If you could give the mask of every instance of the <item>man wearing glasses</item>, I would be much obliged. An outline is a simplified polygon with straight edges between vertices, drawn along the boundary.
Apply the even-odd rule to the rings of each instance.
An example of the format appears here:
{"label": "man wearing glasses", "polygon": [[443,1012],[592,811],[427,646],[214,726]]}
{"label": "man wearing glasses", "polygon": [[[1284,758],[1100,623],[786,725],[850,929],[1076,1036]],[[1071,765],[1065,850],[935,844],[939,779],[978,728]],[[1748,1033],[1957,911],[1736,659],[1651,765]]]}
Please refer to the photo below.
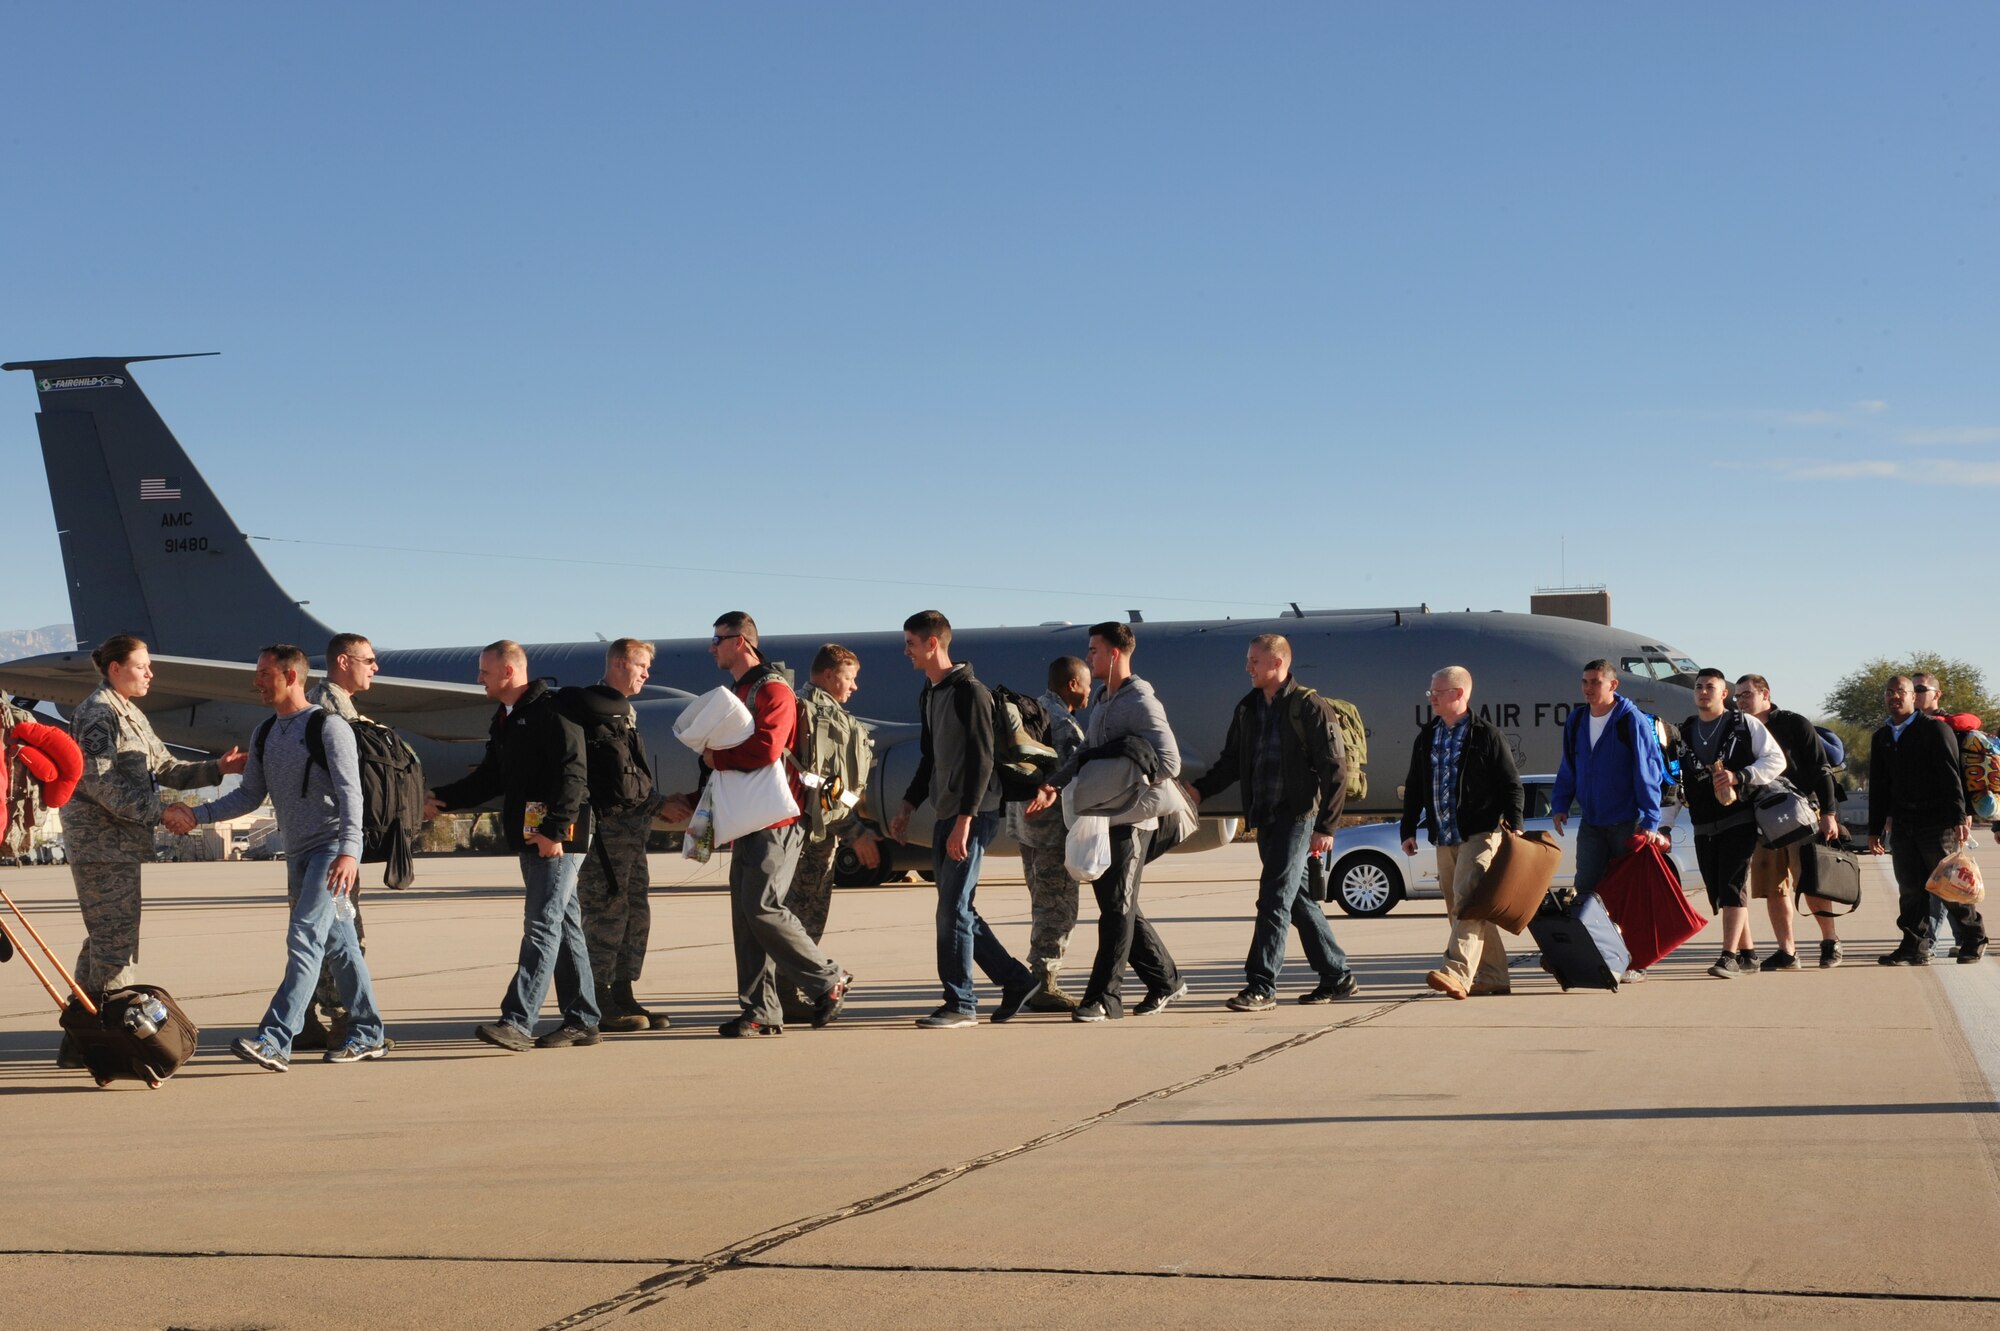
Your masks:
{"label": "man wearing glasses", "polygon": [[[1761,721],[1786,758],[1785,776],[1813,802],[1819,815],[1821,839],[1836,843],[1840,838],[1835,783],[1820,740],[1808,717],[1773,706],[1768,681],[1761,675],[1747,674],[1737,679],[1734,699],[1743,715]],[[1844,956],[1828,901],[1813,894],[1818,884],[1818,862],[1809,844],[1797,844],[1768,854],[1785,857],[1789,876],[1765,897],[1775,939],[1775,951],[1759,964],[1763,972],[1798,968],[1790,889],[1793,884],[1813,914],[1821,933],[1819,965],[1824,969],[1839,965]]]}
{"label": "man wearing glasses", "polygon": [[1451,928],[1444,967],[1427,973],[1428,987],[1453,998],[1510,992],[1504,938],[1492,921],[1461,921],[1458,908],[1479,885],[1501,843],[1503,826],[1522,829],[1525,797],[1512,754],[1502,733],[1486,719],[1471,715],[1472,676],[1464,667],[1450,666],[1433,674],[1426,697],[1433,713],[1413,745],[1401,819],[1402,849],[1407,857],[1417,854],[1416,829],[1421,819],[1436,850],[1438,878]]}
{"label": "man wearing glasses", "polygon": [[[740,836],[732,842],[728,877],[740,1015],[717,1029],[724,1038],[782,1035],[783,1015],[776,981],[780,974],[813,1005],[810,1026],[822,1028],[839,1016],[852,977],[824,955],[785,903],[804,837],[797,815]],[[714,621],[710,652],[717,666],[732,676],[735,692],[751,713],[755,725],[749,738],[729,748],[705,750],[701,760],[709,771],[753,771],[783,762],[796,745],[798,699],[781,671],[761,656],[757,623],[746,612],[732,611]],[[666,800],[662,815],[668,821],[685,821],[692,813],[697,795],[685,793]],[[786,764],[795,804],[801,795],[795,767]]]}
{"label": "man wearing glasses", "polygon": [[[1884,688],[1888,719],[1872,736],[1870,756],[1870,853],[1889,853],[1899,892],[1901,943],[1877,961],[1886,966],[1927,966],[1937,931],[1925,885],[1938,863],[1965,844],[1971,831],[1957,741],[1948,724],[1934,716],[1921,714],[1912,678],[1897,674]],[[1978,907],[1946,903],[1946,912],[1958,941],[1958,962],[1975,963],[1983,956],[1987,937]]]}

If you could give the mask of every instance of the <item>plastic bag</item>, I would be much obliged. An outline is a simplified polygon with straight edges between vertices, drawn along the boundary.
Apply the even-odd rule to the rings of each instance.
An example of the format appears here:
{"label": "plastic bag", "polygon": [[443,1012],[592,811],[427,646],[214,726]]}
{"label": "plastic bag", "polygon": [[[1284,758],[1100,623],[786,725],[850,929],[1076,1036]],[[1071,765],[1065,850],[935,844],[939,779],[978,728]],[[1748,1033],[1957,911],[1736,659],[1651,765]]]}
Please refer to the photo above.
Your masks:
{"label": "plastic bag", "polygon": [[719,771],[712,774],[704,793],[712,799],[714,843],[725,844],[739,837],[797,817],[800,813],[782,762],[747,771]]}
{"label": "plastic bag", "polygon": [[1065,865],[1071,877],[1082,883],[1092,882],[1106,871],[1110,864],[1110,819],[1102,815],[1084,815],[1076,818],[1070,827],[1065,846]]}
{"label": "plastic bag", "polygon": [[712,803],[712,788],[705,787],[683,834],[681,851],[684,858],[705,863],[712,855],[715,844]]}
{"label": "plastic bag", "polygon": [[1984,898],[1983,884],[1978,866],[1968,853],[1959,851],[1943,859],[1930,875],[1925,887],[1929,892],[1948,902],[1964,905],[1978,905]]}
{"label": "plastic bag", "polygon": [[706,749],[725,749],[733,747],[749,739],[754,731],[754,721],[748,708],[729,686],[719,686],[687,706],[674,723],[675,737],[698,754]]}

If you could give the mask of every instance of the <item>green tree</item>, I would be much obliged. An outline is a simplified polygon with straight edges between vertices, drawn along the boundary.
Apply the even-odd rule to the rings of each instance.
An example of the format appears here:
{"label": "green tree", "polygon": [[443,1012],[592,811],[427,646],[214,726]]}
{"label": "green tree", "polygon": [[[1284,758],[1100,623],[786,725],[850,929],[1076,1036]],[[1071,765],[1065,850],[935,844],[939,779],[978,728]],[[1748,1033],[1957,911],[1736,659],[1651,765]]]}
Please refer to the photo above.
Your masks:
{"label": "green tree", "polygon": [[1902,659],[1874,658],[1842,678],[1823,702],[1832,719],[1830,726],[1846,744],[1846,766],[1853,782],[1865,781],[1870,737],[1887,715],[1883,692],[1889,679],[1898,674],[1930,673],[1940,680],[1944,693],[1937,706],[1947,713],[1970,712],[1979,715],[1988,728],[2000,723],[2000,701],[1987,691],[1982,670],[1969,663],[1932,652],[1918,652]]}

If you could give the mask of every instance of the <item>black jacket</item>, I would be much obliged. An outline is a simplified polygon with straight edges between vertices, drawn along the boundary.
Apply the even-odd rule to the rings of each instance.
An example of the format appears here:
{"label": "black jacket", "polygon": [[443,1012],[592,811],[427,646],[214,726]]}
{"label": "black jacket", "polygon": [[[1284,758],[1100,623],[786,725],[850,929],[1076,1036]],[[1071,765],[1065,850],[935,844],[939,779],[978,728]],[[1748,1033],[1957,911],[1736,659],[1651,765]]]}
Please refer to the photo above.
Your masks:
{"label": "black jacket", "polygon": [[992,694],[974,675],[970,664],[960,663],[935,684],[927,683],[920,693],[920,763],[903,799],[915,809],[929,799],[939,821],[978,813],[984,806],[994,777],[995,749]]}
{"label": "black jacket", "polygon": [[1838,802],[1835,780],[1827,764],[1825,751],[1811,721],[1801,714],[1774,708],[1762,718],[1767,729],[1787,758],[1786,777],[1802,792],[1815,801],[1818,810],[1823,813],[1835,812]]}
{"label": "black jacket", "polygon": [[1898,742],[1887,724],[1875,730],[1871,741],[1869,790],[1870,836],[1880,838],[1887,820],[1893,818],[1897,829],[1932,830],[1956,826],[1968,816],[1957,737],[1946,722],[1929,715],[1915,715]]}
{"label": "black jacket", "polygon": [[[1271,704],[1274,722],[1281,727],[1281,797],[1276,813],[1288,821],[1312,816],[1314,832],[1333,834],[1344,809],[1346,756],[1342,739],[1322,706],[1305,706],[1298,684],[1288,675]],[[1244,813],[1252,814],[1249,784],[1260,734],[1259,708],[1260,690],[1252,689],[1236,705],[1221,752],[1205,774],[1191,785],[1204,800],[1242,780]],[[1296,727],[1286,713],[1296,714],[1300,723]],[[1299,743],[1302,729],[1307,743]]]}
{"label": "black jacket", "polygon": [[549,829],[573,826],[574,832],[564,842],[565,852],[582,853],[588,850],[592,828],[584,738],[581,728],[558,713],[548,681],[534,680],[512,709],[497,708],[480,766],[462,780],[437,787],[434,793],[446,809],[471,808],[503,795],[502,831],[511,850],[528,851],[524,825],[526,806],[530,801],[543,803],[547,810],[540,830],[550,836]]}
{"label": "black jacket", "polygon": [[[1482,718],[1473,716],[1462,746],[1458,770],[1457,823],[1461,837],[1487,833],[1504,824],[1518,831],[1524,826],[1524,793],[1512,752],[1498,728]],[[1413,745],[1411,763],[1405,782],[1400,834],[1404,840],[1413,838],[1420,820],[1426,825],[1429,842],[1437,844],[1437,820],[1432,798],[1432,743],[1442,720],[1434,715],[1422,728]]]}

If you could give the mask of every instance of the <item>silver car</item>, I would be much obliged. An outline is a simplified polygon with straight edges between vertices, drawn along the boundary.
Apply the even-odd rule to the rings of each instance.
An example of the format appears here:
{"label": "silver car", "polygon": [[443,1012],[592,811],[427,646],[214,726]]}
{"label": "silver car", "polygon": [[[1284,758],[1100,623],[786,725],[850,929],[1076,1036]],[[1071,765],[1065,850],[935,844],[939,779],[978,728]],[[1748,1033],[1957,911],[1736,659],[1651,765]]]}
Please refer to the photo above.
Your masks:
{"label": "silver car", "polygon": [[[1335,837],[1327,898],[1350,916],[1377,917],[1388,914],[1403,900],[1416,898],[1441,899],[1435,850],[1420,827],[1415,856],[1403,855],[1397,821],[1340,828]],[[1554,775],[1523,776],[1525,831],[1553,831],[1551,805]],[[1668,804],[1663,813],[1663,826],[1672,836],[1671,854],[1686,881],[1694,866],[1691,835],[1676,804]],[[1575,837],[1567,835],[1557,838],[1562,851],[1555,882],[1568,883],[1574,876]]]}

